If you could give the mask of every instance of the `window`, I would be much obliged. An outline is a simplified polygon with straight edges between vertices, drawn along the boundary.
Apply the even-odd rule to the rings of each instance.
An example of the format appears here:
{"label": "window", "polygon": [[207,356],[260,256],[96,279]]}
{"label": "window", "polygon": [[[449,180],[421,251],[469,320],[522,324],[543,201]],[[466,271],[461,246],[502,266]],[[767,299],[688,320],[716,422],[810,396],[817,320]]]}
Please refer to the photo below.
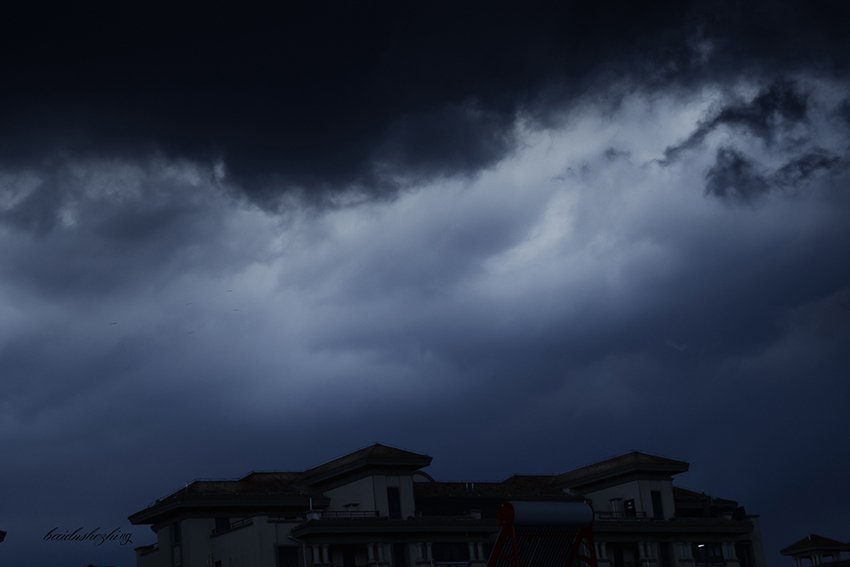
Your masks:
{"label": "window", "polygon": [[623,502],[624,508],[624,517],[636,517],[637,513],[636,514],[635,499],[630,499]]}
{"label": "window", "polygon": [[740,567],[752,567],[753,563],[752,558],[752,551],[751,544],[746,542],[740,543],[735,543],[735,552],[738,559],[740,563]]}
{"label": "window", "polygon": [[721,544],[717,543],[693,543],[692,550],[694,561],[696,567],[720,567],[725,565],[722,554]]}
{"label": "window", "polygon": [[671,552],[670,544],[666,542],[660,542],[659,545],[659,551],[660,567],[672,567]]}
{"label": "window", "polygon": [[624,567],[625,563],[624,558],[624,553],[622,547],[618,546],[612,546],[610,549],[613,559],[613,563],[614,567]]}
{"label": "window", "polygon": [[277,547],[278,567],[298,567],[299,563],[299,551],[298,546],[292,545],[282,545]]}
{"label": "window", "polygon": [[469,559],[469,551],[468,544],[463,542],[435,542],[432,544],[433,560],[437,566],[458,566],[462,564],[468,565]]}
{"label": "window", "polygon": [[230,529],[230,519],[227,517],[215,517],[215,532],[221,532]]}
{"label": "window", "polygon": [[[362,546],[352,545],[341,545],[335,547],[336,552],[342,554],[342,567],[356,567],[357,563],[357,557],[358,551],[362,550]],[[360,564],[363,564],[362,560]]]}
{"label": "window", "polygon": [[174,522],[176,523],[171,524],[171,528],[170,532],[171,538],[171,543],[178,546],[181,542],[181,533],[180,526],[179,522]]}
{"label": "window", "polygon": [[401,511],[400,492],[398,487],[388,487],[387,492],[389,512],[389,519],[401,519]]}
{"label": "window", "polygon": [[405,545],[402,543],[394,543],[392,548],[393,552],[393,567],[407,567],[407,559],[405,551]]}
{"label": "window", "polygon": [[661,493],[660,491],[651,491],[651,499],[653,510],[653,518],[659,520],[664,519],[663,507]]}

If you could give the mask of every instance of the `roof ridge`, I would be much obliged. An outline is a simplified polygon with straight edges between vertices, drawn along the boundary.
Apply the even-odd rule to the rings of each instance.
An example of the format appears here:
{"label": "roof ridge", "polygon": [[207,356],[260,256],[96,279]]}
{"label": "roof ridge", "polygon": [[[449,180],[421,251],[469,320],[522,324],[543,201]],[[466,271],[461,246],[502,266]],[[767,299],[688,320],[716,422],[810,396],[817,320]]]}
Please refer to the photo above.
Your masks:
{"label": "roof ridge", "polygon": [[850,543],[847,543],[820,535],[812,533],[780,550],[780,554],[789,555],[797,551],[822,548],[827,549],[838,549],[850,551]]}
{"label": "roof ridge", "polygon": [[428,466],[432,459],[429,455],[418,453],[403,448],[377,443],[373,444],[337,457],[306,470],[299,475],[295,482],[301,482],[314,477],[326,474],[336,469],[354,465],[359,462],[371,459],[403,459],[418,460],[422,463],[418,468]]}

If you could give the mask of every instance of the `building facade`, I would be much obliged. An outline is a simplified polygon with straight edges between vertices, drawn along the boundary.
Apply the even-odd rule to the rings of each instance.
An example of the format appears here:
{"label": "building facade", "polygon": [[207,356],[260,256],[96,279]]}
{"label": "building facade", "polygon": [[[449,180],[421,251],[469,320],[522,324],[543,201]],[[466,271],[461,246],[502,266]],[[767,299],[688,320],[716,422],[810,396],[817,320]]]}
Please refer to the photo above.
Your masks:
{"label": "building facade", "polygon": [[718,499],[672,486],[672,476],[688,470],[688,463],[634,452],[559,475],[515,475],[501,482],[438,482],[422,470],[432,463],[429,456],[376,444],[303,472],[255,472],[237,480],[196,481],[129,517],[132,524],[149,525],[156,535],[156,543],[136,549],[137,567],[485,567],[500,527],[496,519],[496,508],[501,501],[586,501],[595,509],[594,532],[599,567],[765,567],[757,515],[749,515],[733,501]]}

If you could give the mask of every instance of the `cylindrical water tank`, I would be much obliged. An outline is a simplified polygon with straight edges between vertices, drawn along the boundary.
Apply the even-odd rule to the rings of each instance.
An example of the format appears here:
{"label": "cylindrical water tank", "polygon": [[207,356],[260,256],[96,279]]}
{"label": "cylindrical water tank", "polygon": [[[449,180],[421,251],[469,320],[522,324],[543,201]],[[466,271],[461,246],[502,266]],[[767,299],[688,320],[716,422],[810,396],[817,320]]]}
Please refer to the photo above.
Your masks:
{"label": "cylindrical water tank", "polygon": [[586,526],[593,522],[593,512],[590,506],[583,502],[515,502],[502,502],[499,506],[497,512],[498,521],[502,525],[512,522],[516,525],[555,525]]}

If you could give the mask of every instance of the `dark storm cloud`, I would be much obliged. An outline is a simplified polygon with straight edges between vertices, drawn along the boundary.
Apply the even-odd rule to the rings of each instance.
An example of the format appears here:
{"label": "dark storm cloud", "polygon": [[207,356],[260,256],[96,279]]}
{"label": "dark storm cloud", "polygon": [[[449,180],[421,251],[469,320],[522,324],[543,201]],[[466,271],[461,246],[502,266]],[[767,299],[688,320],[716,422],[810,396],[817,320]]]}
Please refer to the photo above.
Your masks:
{"label": "dark storm cloud", "polygon": [[[848,8],[833,2],[752,4],[701,2],[542,3],[528,7],[509,3],[456,3],[292,2],[250,4],[220,3],[193,8],[155,3],[99,5],[69,4],[35,8],[26,3],[4,9],[2,35],[4,87],[0,115],[0,155],[7,168],[37,164],[45,157],[142,156],[158,150],[170,157],[225,162],[230,179],[255,199],[266,202],[282,190],[294,190],[314,202],[352,185],[369,194],[384,194],[421,179],[472,173],[496,162],[514,149],[513,124],[519,113],[544,124],[594,77],[614,73],[640,83],[692,82],[708,64],[715,66],[707,76],[723,76],[733,54],[736,64],[769,62],[767,54],[779,53],[777,66],[817,62],[829,69],[845,65],[846,35],[834,27]],[[765,129],[764,116],[745,112],[720,119]],[[777,105],[796,103],[778,93]],[[797,41],[786,41],[790,30]]]}
{"label": "dark storm cloud", "polygon": [[744,201],[749,201],[769,191],[770,187],[769,183],[752,162],[739,152],[732,148],[724,147],[717,150],[716,163],[706,174],[706,194],[722,198],[732,198]]}
{"label": "dark storm cloud", "polygon": [[794,187],[811,178],[820,172],[831,172],[847,166],[846,159],[840,157],[820,148],[815,149],[786,163],[772,175],[778,185]]}
{"label": "dark storm cloud", "polygon": [[[735,145],[727,143],[715,150],[715,161],[705,174],[705,194],[738,202],[751,202],[772,191],[795,191],[818,174],[835,173],[845,168],[850,158],[846,147],[837,148],[840,154],[820,147],[811,139],[818,129],[812,123],[811,93],[795,81],[780,79],[765,87],[749,101],[734,100],[722,102],[719,109],[711,110],[686,139],[665,149],[664,157],[656,162],[666,167],[683,159],[685,154],[705,149],[710,135],[723,128]],[[778,158],[784,159],[782,165],[770,167],[762,164],[758,158],[748,155],[741,147],[757,148],[751,144],[754,138],[760,143],[760,152],[774,161]],[[836,106],[815,109],[828,115],[841,115],[844,102]],[[847,131],[839,125],[836,132]]]}
{"label": "dark storm cloud", "polygon": [[795,190],[820,173],[834,173],[847,168],[847,159],[818,148],[791,159],[773,172],[767,173],[753,160],[732,147],[722,147],[717,150],[715,163],[706,173],[705,193],[710,196],[742,202],[751,202],[773,190]]}
{"label": "dark storm cloud", "polygon": [[682,152],[693,150],[702,146],[707,136],[719,128],[725,126],[735,130],[739,130],[761,139],[765,144],[770,145],[775,141],[780,132],[786,132],[806,119],[807,107],[807,96],[799,91],[798,87],[791,81],[776,81],[761,92],[749,102],[732,102],[720,110],[711,118],[703,122],[684,142],[667,148],[661,164],[668,164],[678,159]]}
{"label": "dark storm cloud", "polygon": [[850,125],[850,100],[844,100],[839,106],[836,111],[836,116],[841,120]]}
{"label": "dark storm cloud", "polygon": [[[95,300],[142,285],[165,282],[176,272],[181,272],[192,266],[202,272],[216,271],[220,266],[252,261],[251,255],[239,259],[211,249],[225,237],[224,213],[230,205],[214,182],[214,172],[185,164],[169,164],[153,159],[145,163],[97,162],[52,165],[0,177],[0,230],[5,231],[0,246],[0,275],[5,283],[34,296],[46,296],[77,301]],[[205,246],[197,246],[199,237]]]}
{"label": "dark storm cloud", "polygon": [[604,154],[607,159],[613,161],[619,158],[627,158],[630,156],[630,152],[623,150],[619,150],[613,147],[610,147],[605,150]]}
{"label": "dark storm cloud", "polygon": [[45,173],[47,178],[38,182],[37,187],[28,192],[20,186],[20,182],[7,181],[1,190],[7,198],[13,199],[18,195],[24,194],[13,206],[5,208],[0,214],[0,222],[10,225],[18,229],[28,230],[37,235],[44,235],[52,230],[57,221],[57,215],[65,198],[63,194],[65,188],[64,177],[61,172],[51,171],[49,167],[39,169]]}

